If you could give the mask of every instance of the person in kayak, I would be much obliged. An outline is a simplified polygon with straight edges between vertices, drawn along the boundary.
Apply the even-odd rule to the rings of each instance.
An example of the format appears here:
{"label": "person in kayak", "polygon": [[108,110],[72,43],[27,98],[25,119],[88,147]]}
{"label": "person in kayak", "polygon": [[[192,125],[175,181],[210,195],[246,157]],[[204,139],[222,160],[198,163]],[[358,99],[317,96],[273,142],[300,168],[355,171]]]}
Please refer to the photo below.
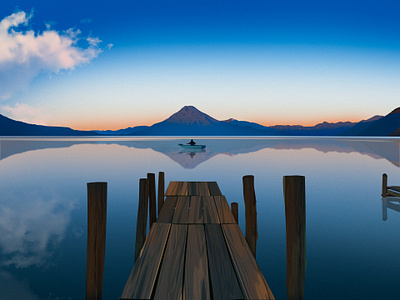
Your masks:
{"label": "person in kayak", "polygon": [[193,140],[192,138],[191,141],[188,143],[186,144],[191,144],[189,145],[194,146],[196,144]]}

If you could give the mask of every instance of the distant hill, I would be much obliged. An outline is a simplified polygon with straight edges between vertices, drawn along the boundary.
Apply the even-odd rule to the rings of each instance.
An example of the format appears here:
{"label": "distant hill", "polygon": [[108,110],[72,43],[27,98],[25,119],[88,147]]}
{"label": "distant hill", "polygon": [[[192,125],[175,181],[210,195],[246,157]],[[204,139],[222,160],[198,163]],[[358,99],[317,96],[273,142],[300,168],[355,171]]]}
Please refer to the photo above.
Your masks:
{"label": "distant hill", "polygon": [[80,131],[65,127],[54,127],[31,124],[13,120],[4,116],[0,114],[0,136],[90,136],[99,135],[93,131]]}
{"label": "distant hill", "polygon": [[371,119],[364,121],[362,121],[355,126],[350,130],[343,133],[343,135],[364,136],[386,136],[395,135],[397,131],[400,127],[400,107],[394,110],[387,115],[383,117],[377,116]]}

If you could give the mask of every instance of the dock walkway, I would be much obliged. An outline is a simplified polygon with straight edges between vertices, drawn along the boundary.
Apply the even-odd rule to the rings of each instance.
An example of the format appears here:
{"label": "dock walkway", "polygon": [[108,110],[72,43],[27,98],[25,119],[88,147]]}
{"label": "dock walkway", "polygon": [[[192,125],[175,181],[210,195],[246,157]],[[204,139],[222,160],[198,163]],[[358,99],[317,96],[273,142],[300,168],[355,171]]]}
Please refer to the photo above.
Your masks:
{"label": "dock walkway", "polygon": [[182,182],[172,181],[169,185],[165,194],[166,198],[157,220],[152,226],[148,236],[126,284],[120,299],[229,299],[275,299],[243,235],[232,214],[226,199],[222,194],[216,182]]}

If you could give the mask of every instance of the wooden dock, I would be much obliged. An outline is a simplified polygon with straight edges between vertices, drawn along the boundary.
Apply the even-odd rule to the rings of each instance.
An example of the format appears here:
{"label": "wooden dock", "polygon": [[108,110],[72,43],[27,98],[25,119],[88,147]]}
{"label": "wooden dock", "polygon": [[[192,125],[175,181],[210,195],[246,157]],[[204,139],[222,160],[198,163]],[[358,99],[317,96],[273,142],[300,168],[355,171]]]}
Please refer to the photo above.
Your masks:
{"label": "wooden dock", "polygon": [[170,182],[165,194],[166,198],[157,220],[152,226],[144,245],[135,263],[120,299],[264,299],[275,299],[243,235],[232,214],[228,204],[221,192],[216,182]]}

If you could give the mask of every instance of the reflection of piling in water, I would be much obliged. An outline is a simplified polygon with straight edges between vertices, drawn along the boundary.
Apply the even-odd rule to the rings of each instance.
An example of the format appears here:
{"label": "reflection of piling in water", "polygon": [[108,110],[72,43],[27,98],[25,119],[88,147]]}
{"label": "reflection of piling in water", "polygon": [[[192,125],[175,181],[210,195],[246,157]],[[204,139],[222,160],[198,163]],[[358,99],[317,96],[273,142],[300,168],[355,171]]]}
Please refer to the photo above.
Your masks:
{"label": "reflection of piling in water", "polygon": [[283,176],[283,185],[285,206],[286,224],[286,236],[287,258],[287,299],[304,299],[305,274],[306,260],[306,239],[305,196],[305,176]]}
{"label": "reflection of piling in water", "polygon": [[87,183],[88,222],[87,249],[87,267],[86,290],[86,300],[95,300],[102,299],[103,276],[104,268],[106,233],[107,198],[107,183],[103,182]]}
{"label": "reflection of piling in water", "polygon": [[256,246],[258,237],[257,226],[257,216],[256,199],[254,187],[254,176],[250,175],[243,176],[243,193],[245,205],[245,212],[246,224],[245,237],[248,244],[255,258],[256,256]]}

